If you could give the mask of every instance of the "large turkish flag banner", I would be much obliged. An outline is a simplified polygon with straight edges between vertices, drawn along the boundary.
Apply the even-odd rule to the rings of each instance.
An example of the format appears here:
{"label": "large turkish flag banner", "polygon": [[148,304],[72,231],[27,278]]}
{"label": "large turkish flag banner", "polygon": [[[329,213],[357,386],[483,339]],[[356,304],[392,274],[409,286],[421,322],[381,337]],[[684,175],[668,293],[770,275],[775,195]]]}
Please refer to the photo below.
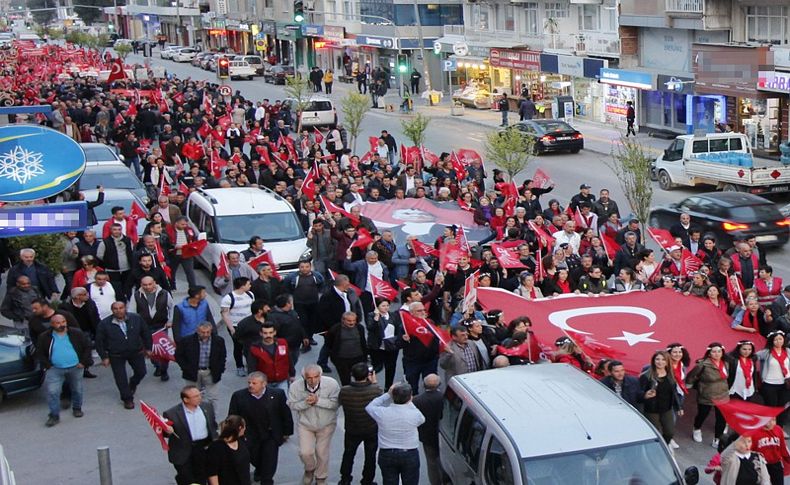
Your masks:
{"label": "large turkish flag banner", "polygon": [[732,350],[740,339],[751,339],[757,348],[762,348],[766,341],[759,335],[740,332],[731,329],[729,318],[705,300],[680,294],[668,289],[600,296],[568,295],[531,301],[499,288],[482,288],[477,289],[478,301],[485,310],[498,309],[503,310],[507,321],[522,315],[528,315],[533,323],[533,331],[541,342],[552,342],[569,331],[588,336],[624,354],[621,359],[629,373],[638,374],[649,361],[654,352],[665,348],[672,342],[681,342],[694,360],[701,358],[710,342],[721,342],[727,351]]}

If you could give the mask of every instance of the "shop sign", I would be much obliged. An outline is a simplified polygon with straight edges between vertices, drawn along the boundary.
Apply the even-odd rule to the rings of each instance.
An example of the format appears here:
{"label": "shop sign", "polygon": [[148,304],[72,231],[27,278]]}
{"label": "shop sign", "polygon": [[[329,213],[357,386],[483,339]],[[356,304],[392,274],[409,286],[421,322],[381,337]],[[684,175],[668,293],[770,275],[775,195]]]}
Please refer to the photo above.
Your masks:
{"label": "shop sign", "polygon": [[600,75],[600,69],[608,67],[608,60],[589,58],[583,58],[583,65],[584,71],[583,73],[585,78],[594,79],[598,79]]}
{"label": "shop sign", "polygon": [[442,69],[445,72],[453,72],[457,71],[457,59],[455,58],[447,58],[442,61],[443,64]]}
{"label": "shop sign", "polygon": [[785,93],[790,93],[790,72],[764,71],[759,71],[758,76],[758,82],[757,86],[758,90]]}
{"label": "shop sign", "polygon": [[395,39],[388,37],[381,37],[371,36],[357,35],[356,40],[356,45],[362,45],[387,49],[391,49],[395,47]]}
{"label": "shop sign", "polygon": [[[409,38],[398,38],[398,47],[402,49],[416,49],[420,48],[419,39]],[[435,39],[431,38],[424,38],[423,41],[423,48],[433,48]]]}
{"label": "shop sign", "polygon": [[653,75],[649,73],[622,70],[607,68],[600,69],[600,82],[602,83],[630,87],[640,89],[652,90],[654,86],[653,83]]}
{"label": "shop sign", "polygon": [[323,37],[328,40],[336,41],[340,41],[345,38],[345,34],[344,27],[336,26],[325,25],[323,28]]}
{"label": "shop sign", "polygon": [[453,52],[456,56],[463,57],[469,55],[469,45],[465,42],[460,41],[454,43],[452,47]]}
{"label": "shop sign", "polygon": [[560,55],[558,57],[558,73],[560,74],[578,77],[584,77],[584,58],[574,56]]}
{"label": "shop sign", "polygon": [[276,34],[276,23],[272,21],[263,21],[261,27],[261,32],[265,34],[274,35]]}
{"label": "shop sign", "polygon": [[779,67],[786,68],[790,68],[790,48],[784,47],[774,47],[772,48],[774,59],[774,66]]}
{"label": "shop sign", "polygon": [[322,37],[324,34],[324,28],[322,25],[308,24],[303,24],[301,27],[301,32],[303,36],[310,37]]}
{"label": "shop sign", "polygon": [[227,35],[227,31],[224,29],[209,29],[209,35],[214,36],[223,36]]}
{"label": "shop sign", "polygon": [[491,48],[489,57],[491,67],[506,68],[531,71],[540,71],[540,52],[503,49],[497,49]]}
{"label": "shop sign", "polygon": [[276,35],[278,39],[285,40],[296,40],[298,36],[301,32],[301,26],[297,25],[281,25],[277,25]]}
{"label": "shop sign", "polygon": [[693,94],[694,89],[694,80],[691,78],[679,76],[657,75],[657,88],[659,91],[670,92],[681,94]]}

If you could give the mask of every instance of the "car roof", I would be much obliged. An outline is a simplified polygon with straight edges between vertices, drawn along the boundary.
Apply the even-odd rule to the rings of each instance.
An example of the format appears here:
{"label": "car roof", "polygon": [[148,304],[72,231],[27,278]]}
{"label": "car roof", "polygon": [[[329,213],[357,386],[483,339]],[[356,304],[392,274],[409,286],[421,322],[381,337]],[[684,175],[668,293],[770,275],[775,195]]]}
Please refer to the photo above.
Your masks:
{"label": "car roof", "polygon": [[509,433],[522,458],[559,454],[657,439],[657,435],[641,414],[600,383],[568,364],[544,364],[533,366],[515,366],[454,376],[455,385],[461,385],[471,396],[485,407],[493,418]]}
{"label": "car roof", "polygon": [[106,161],[86,162],[86,170],[91,169],[92,172],[110,172],[126,170],[130,170],[124,163],[120,161],[115,161],[110,160]]}
{"label": "car roof", "polygon": [[[143,204],[139,197],[134,194],[134,192],[129,189],[111,188],[105,188],[104,191],[105,200],[109,201],[124,200],[136,200],[137,202]],[[85,200],[95,200],[98,195],[98,189],[93,188],[91,189],[82,189],[79,191],[85,194]]]}
{"label": "car roof", "polygon": [[247,187],[207,189],[191,193],[189,199],[202,197],[214,206],[215,215],[220,216],[290,212],[294,209],[286,200],[267,189]]}
{"label": "car roof", "polygon": [[699,194],[698,196],[712,201],[723,207],[733,207],[757,205],[766,204],[773,205],[772,202],[762,197],[752,194],[740,192],[709,192],[707,193]]}

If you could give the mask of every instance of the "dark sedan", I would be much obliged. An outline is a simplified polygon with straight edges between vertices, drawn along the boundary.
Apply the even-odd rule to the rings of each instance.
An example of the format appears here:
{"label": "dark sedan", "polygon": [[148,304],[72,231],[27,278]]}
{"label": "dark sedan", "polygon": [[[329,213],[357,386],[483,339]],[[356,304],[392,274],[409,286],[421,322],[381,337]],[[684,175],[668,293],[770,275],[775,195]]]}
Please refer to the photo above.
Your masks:
{"label": "dark sedan", "polygon": [[560,120],[544,119],[534,119],[532,120],[521,121],[510,127],[518,130],[531,137],[534,141],[534,151],[537,155],[548,152],[567,151],[571,153],[577,153],[584,148],[584,138],[581,132],[577,130],[564,121]]}
{"label": "dark sedan", "polygon": [[650,226],[668,229],[679,220],[680,213],[688,213],[691,217],[692,224],[699,226],[704,234],[711,234],[715,236],[719,247],[725,249],[731,247],[734,239],[754,236],[761,245],[767,247],[779,247],[787,243],[790,236],[790,218],[785,217],[773,202],[753,194],[734,192],[711,192],[688,197],[679,203],[656,208],[650,213]]}
{"label": "dark sedan", "polygon": [[15,331],[6,327],[0,326],[0,403],[7,397],[37,389],[41,386],[43,379],[43,372],[33,357],[34,345]]}
{"label": "dark sedan", "polygon": [[264,76],[264,82],[269,83],[285,85],[287,77],[294,76],[294,70],[293,66],[274,65],[265,69]]}

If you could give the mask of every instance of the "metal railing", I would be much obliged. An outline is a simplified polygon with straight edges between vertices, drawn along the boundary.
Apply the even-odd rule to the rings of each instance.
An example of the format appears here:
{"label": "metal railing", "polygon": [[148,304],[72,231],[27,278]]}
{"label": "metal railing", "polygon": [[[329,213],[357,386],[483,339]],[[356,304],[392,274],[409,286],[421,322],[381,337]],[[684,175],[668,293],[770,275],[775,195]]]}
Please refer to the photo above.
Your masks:
{"label": "metal railing", "polygon": [[698,13],[700,14],[704,13],[704,6],[705,0],[666,0],[665,8],[666,12],[683,13]]}

